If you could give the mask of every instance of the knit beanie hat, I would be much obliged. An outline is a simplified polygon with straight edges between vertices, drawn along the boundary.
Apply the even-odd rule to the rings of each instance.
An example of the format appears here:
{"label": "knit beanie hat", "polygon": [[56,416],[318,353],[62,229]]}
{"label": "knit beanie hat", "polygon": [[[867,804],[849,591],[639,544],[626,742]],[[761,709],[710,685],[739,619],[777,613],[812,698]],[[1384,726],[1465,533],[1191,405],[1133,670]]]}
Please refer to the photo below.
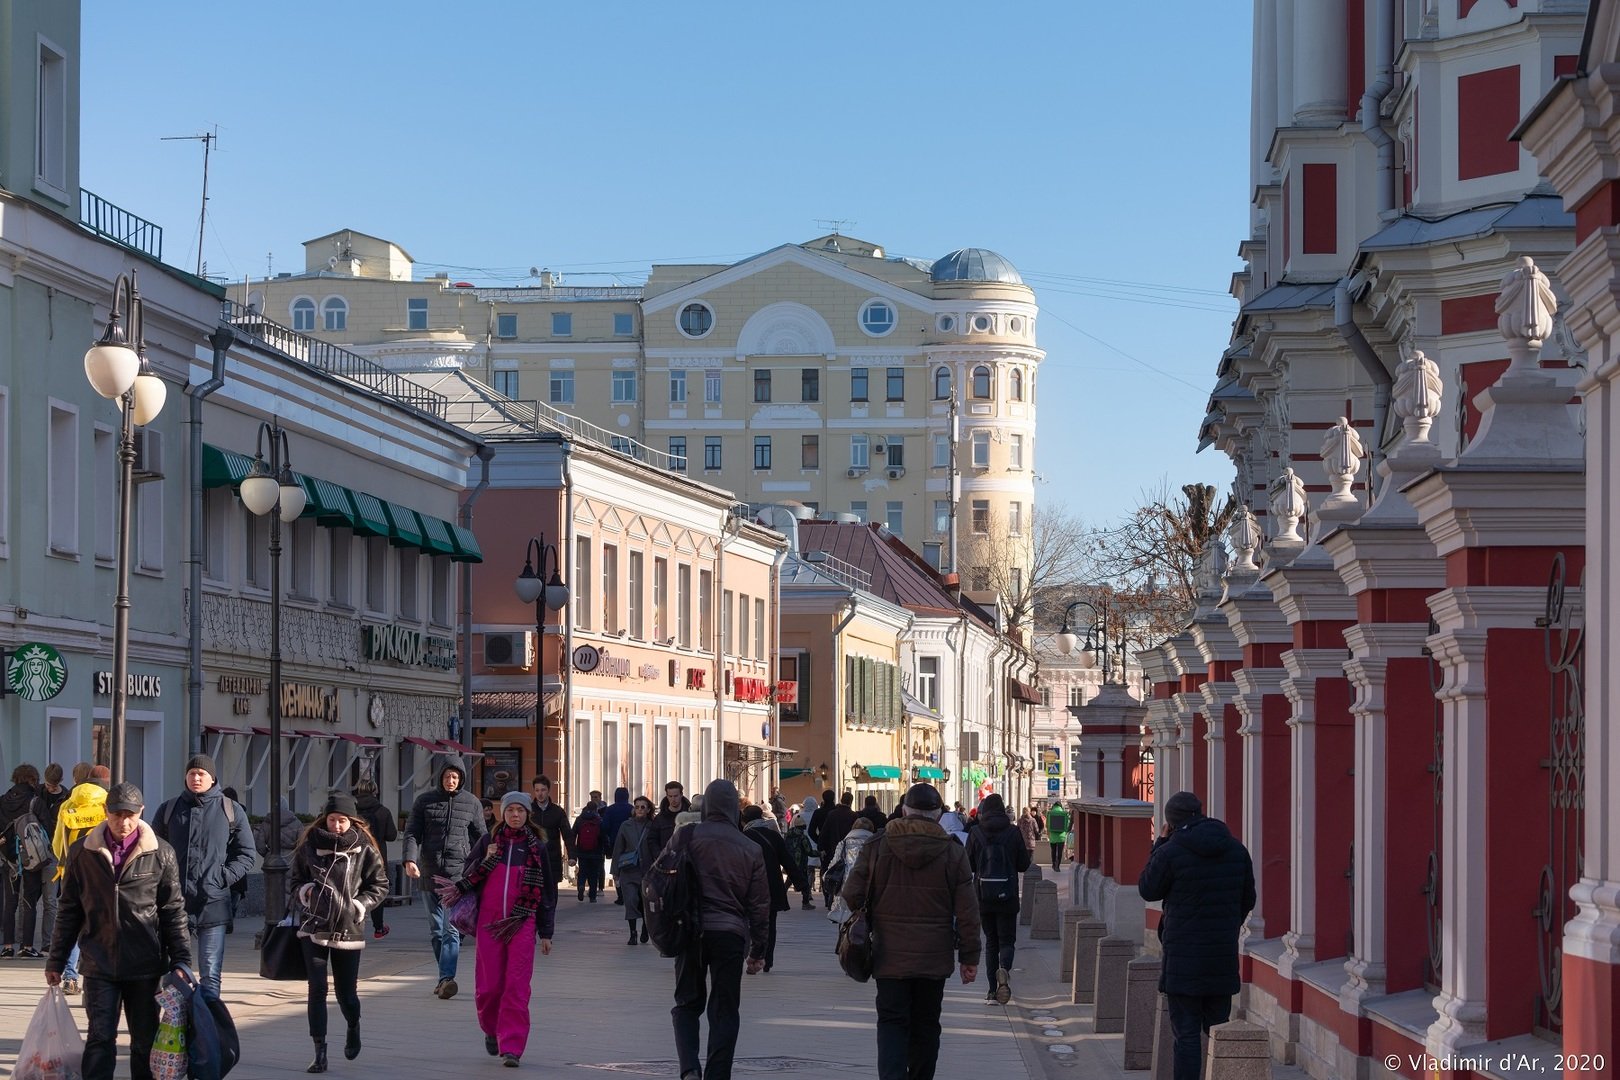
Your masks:
{"label": "knit beanie hat", "polygon": [[1174,828],[1179,828],[1202,815],[1202,804],[1193,792],[1181,791],[1171,796],[1166,804],[1165,811],[1166,820]]}
{"label": "knit beanie hat", "polygon": [[323,818],[331,814],[339,814],[353,819],[359,817],[357,805],[353,797],[349,793],[342,791],[333,791],[329,796],[322,814]]}
{"label": "knit beanie hat", "polygon": [[204,753],[199,753],[191,756],[186,763],[185,772],[189,772],[193,769],[201,769],[217,779],[218,774],[216,766],[212,757]]}
{"label": "knit beanie hat", "polygon": [[527,793],[520,791],[509,791],[502,796],[500,804],[500,812],[503,817],[506,807],[514,804],[522,806],[525,811],[531,814],[533,813],[533,804],[532,799]]}

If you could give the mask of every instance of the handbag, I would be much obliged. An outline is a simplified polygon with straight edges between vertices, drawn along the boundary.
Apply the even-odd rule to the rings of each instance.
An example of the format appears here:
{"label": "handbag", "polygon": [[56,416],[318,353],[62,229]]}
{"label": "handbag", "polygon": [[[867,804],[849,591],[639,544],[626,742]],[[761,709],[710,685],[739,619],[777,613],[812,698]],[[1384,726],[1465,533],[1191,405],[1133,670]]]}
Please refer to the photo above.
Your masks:
{"label": "handbag", "polygon": [[854,909],[839,927],[836,949],[840,965],[846,975],[858,982],[865,983],[872,977],[875,964],[875,934],[871,922],[870,912],[879,861],[881,840],[874,840],[871,844],[874,848],[867,891],[859,907]]}
{"label": "handbag", "polygon": [[614,864],[615,869],[630,869],[638,867],[640,862],[639,851],[635,849],[631,849],[621,853],[616,860]]}
{"label": "handbag", "polygon": [[465,936],[476,936],[480,894],[474,891],[463,894],[449,907],[449,920],[456,930]]}
{"label": "handbag", "polygon": [[304,954],[297,929],[290,921],[269,926],[265,932],[260,951],[260,977],[274,981],[302,981],[307,979]]}

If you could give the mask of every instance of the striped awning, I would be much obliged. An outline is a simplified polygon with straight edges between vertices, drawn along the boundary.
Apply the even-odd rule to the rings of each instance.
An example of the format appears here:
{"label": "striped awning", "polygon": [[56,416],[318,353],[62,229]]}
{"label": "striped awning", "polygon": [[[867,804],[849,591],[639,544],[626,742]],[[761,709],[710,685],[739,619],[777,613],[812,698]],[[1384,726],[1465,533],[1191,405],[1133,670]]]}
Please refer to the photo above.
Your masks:
{"label": "striped awning", "polygon": [[483,559],[480,547],[473,533],[469,530],[450,521],[448,524],[453,542],[458,553],[451,557],[456,561],[481,563]]}
{"label": "striped awning", "polygon": [[208,488],[224,486],[236,487],[249,475],[254,459],[246,455],[222,449],[205,443],[203,447],[202,474],[203,485]]}
{"label": "striped awning", "polygon": [[389,543],[394,546],[424,548],[425,544],[421,525],[415,512],[390,501],[379,499],[389,524]]}
{"label": "striped awning", "polygon": [[357,534],[366,536],[391,537],[392,528],[382,501],[373,495],[351,489],[345,489],[350,499],[355,516],[354,528]]}
{"label": "striped awning", "polygon": [[420,526],[424,550],[432,554],[455,556],[457,551],[450,532],[450,523],[429,515],[418,512],[413,512]]}
{"label": "striped awning", "polygon": [[302,481],[309,498],[306,513],[313,513],[318,524],[329,526],[355,528],[357,523],[355,512],[347,490],[341,486],[320,478],[303,476]]}

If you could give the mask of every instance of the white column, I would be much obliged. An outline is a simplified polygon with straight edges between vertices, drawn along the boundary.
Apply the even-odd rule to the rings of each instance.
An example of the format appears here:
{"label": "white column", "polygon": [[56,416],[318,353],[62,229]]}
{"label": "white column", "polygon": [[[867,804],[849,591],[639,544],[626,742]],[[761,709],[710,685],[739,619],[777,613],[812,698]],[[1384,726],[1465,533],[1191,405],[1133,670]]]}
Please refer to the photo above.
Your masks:
{"label": "white column", "polygon": [[[1242,841],[1250,852],[1253,865],[1258,868],[1264,865],[1266,853],[1260,825],[1267,810],[1264,785],[1263,762],[1264,745],[1262,719],[1262,704],[1265,696],[1281,693],[1283,672],[1277,668],[1244,669],[1234,673],[1238,689],[1237,705],[1242,721],[1238,731],[1243,757],[1243,788]],[[1245,935],[1251,940],[1259,941],[1267,937],[1263,895],[1245,922]],[[1280,808],[1270,808],[1275,814]]]}
{"label": "white column", "polygon": [[1116,737],[1109,746],[1103,747],[1103,759],[1099,766],[1102,777],[1100,792],[1105,797],[1120,798],[1125,797],[1121,778],[1122,758],[1122,749],[1112,743],[1118,741]]}
{"label": "white column", "polygon": [[1293,709],[1288,724],[1290,731],[1290,770],[1293,820],[1290,832],[1290,929],[1283,935],[1286,951],[1279,961],[1278,975],[1292,979],[1295,966],[1314,961],[1315,937],[1315,898],[1316,835],[1315,762],[1316,757],[1315,676],[1307,662],[1302,662],[1298,650],[1288,650],[1282,658],[1289,675],[1281,683]]}
{"label": "white column", "polygon": [[1254,7],[1251,73],[1251,188],[1270,184],[1274,170],[1266,159],[1277,123],[1277,67],[1276,0],[1255,0]]}
{"label": "white column", "polygon": [[1271,0],[1274,15],[1275,127],[1293,126],[1295,97],[1294,78],[1294,58],[1297,51],[1294,32],[1295,20],[1294,12],[1295,0]]}
{"label": "white column", "polygon": [[1346,52],[1345,47],[1346,15],[1344,0],[1281,0],[1294,8],[1293,19],[1293,122],[1302,126],[1344,123],[1346,108]]}

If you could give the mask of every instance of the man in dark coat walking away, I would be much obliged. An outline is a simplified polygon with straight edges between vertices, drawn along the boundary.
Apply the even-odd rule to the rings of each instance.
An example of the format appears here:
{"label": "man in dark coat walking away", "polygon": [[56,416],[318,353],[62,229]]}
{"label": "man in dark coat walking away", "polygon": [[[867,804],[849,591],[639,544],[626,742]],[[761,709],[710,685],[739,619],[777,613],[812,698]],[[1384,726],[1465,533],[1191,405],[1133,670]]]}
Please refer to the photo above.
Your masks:
{"label": "man in dark coat walking away", "polygon": [[1182,791],[1167,800],[1165,825],[1139,878],[1138,889],[1144,901],[1162,901],[1163,913],[1159,928],[1164,957],[1159,989],[1165,993],[1173,1036],[1174,1080],[1196,1080],[1200,1074],[1201,1034],[1229,1019],[1232,997],[1240,991],[1238,936],[1244,920],[1257,902],[1251,856],[1223,822],[1203,816],[1201,803],[1194,793]]}
{"label": "man in dark coat walking away", "polygon": [[937,824],[944,807],[938,791],[928,784],[916,784],[904,795],[902,818],[889,824],[882,837],[866,843],[840,894],[851,908],[867,906],[878,947],[875,964],[879,1080],[933,1080],[938,1059],[945,980],[957,969],[964,985],[974,982],[981,955],[980,926],[973,876],[965,849]]}
{"label": "man in dark coat walking away", "polygon": [[755,805],[744,808],[741,813],[744,834],[760,846],[765,863],[766,877],[771,899],[768,939],[764,956],[764,971],[768,973],[773,968],[778,914],[791,909],[788,888],[789,881],[802,893],[808,895],[809,881],[789,850],[786,841],[771,821],[765,818],[763,807]]}
{"label": "man in dark coat walking away", "polygon": [[831,865],[831,857],[840,843],[848,834],[853,826],[856,815],[853,809],[853,792],[845,791],[842,795],[839,803],[828,808],[817,835],[817,842],[822,852],[822,865],[824,870]]}
{"label": "man in dark coat walking away", "polygon": [[471,849],[485,832],[481,801],[465,788],[467,775],[459,758],[451,757],[441,767],[435,789],[416,798],[405,831],[402,865],[408,877],[426,880],[421,891],[430,922],[430,939],[440,975],[433,993],[446,1001],[457,993],[456,973],[461,939],[432,883],[438,875],[457,881],[463,876]]}
{"label": "man in dark coat walking away", "polygon": [[[701,885],[699,903],[700,940],[676,957],[676,984],[672,1014],[681,1080],[731,1080],[733,1056],[740,1027],[741,980],[745,968],[750,975],[762,971],[769,930],[771,899],[761,849],[740,831],[739,795],[733,782],[723,779],[710,782],[703,796],[704,818],[680,832]],[[709,1033],[706,1062],[698,1063],[699,1021],[707,1006]]]}
{"label": "man in dark coat walking away", "polygon": [[[531,821],[542,831],[548,856],[550,875],[545,885],[551,902],[555,906],[562,873],[564,851],[571,862],[576,858],[574,838],[565,809],[551,800],[552,785],[548,776],[541,775],[534,777],[531,785],[532,799]],[[583,883],[583,875],[578,879]]]}
{"label": "man in dark coat walking away", "polygon": [[676,816],[692,809],[689,801],[684,795],[684,788],[680,782],[672,780],[665,785],[665,796],[652,820],[649,829],[649,849],[655,858],[668,843],[676,830]]}
{"label": "man in dark coat walking away", "polygon": [[1031,864],[1030,852],[1021,832],[1009,818],[1002,795],[991,793],[980,804],[977,827],[970,833],[966,848],[969,862],[974,871],[982,924],[986,940],[985,962],[994,972],[987,989],[986,1001],[1006,1005],[1011,998],[1010,979],[1015,953],[1020,876]]}
{"label": "man in dark coat walking away", "polygon": [[[393,811],[382,803],[379,797],[379,789],[375,781],[365,777],[357,783],[353,792],[358,812],[369,828],[375,841],[386,875],[388,868],[388,844],[398,838],[397,820]],[[381,939],[391,932],[385,920],[386,898],[384,902],[377,904],[371,913],[374,939]]]}
{"label": "man in dark coat walking away", "polygon": [[881,809],[875,796],[869,795],[865,797],[863,808],[857,816],[865,818],[871,822],[874,833],[880,832],[887,826],[888,816]]}

